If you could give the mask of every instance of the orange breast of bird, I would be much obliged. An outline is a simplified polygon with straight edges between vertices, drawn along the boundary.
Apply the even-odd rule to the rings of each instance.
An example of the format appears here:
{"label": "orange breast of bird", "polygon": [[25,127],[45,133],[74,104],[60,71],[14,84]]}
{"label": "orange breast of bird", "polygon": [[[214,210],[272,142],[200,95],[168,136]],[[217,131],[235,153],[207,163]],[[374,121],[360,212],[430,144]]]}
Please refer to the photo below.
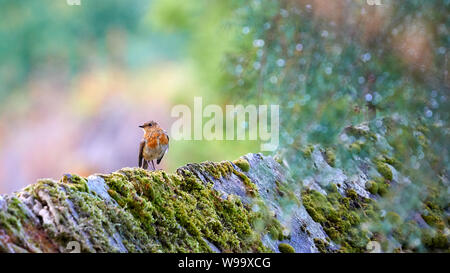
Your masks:
{"label": "orange breast of bird", "polygon": [[151,149],[154,149],[161,145],[167,145],[169,140],[165,132],[161,129],[155,129],[145,137],[146,141],[146,146]]}

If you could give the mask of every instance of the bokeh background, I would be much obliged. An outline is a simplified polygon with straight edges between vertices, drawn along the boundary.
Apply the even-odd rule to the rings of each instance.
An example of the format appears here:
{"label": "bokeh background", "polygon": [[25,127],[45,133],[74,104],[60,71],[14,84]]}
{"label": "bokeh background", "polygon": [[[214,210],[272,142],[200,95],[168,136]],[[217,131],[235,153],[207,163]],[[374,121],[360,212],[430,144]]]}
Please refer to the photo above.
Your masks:
{"label": "bokeh background", "polygon": [[[12,192],[43,177],[59,178],[63,173],[76,173],[83,175],[113,171],[126,166],[137,166],[138,146],[143,132],[137,126],[148,120],[155,120],[170,133],[170,125],[175,120],[170,117],[171,109],[176,104],[193,105],[194,96],[202,96],[204,103],[225,104],[224,96],[212,84],[220,71],[218,65],[226,45],[225,36],[217,27],[226,9],[222,10],[220,2],[210,4],[205,1],[187,3],[176,1],[154,1],[82,0],[79,6],[67,4],[65,0],[21,1],[0,1],[0,60],[0,193]],[[170,150],[159,167],[171,171],[188,162],[233,159],[247,152],[256,152],[260,148],[257,143],[242,141],[225,142],[195,141],[171,141]],[[185,13],[199,11],[199,15],[195,16]]]}

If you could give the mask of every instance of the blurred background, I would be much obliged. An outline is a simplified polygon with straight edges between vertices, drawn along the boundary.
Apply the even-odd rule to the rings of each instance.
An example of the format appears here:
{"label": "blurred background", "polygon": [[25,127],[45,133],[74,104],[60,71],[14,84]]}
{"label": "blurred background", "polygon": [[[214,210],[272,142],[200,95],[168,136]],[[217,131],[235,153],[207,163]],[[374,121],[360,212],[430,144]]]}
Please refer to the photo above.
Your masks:
{"label": "blurred background", "polygon": [[[209,13],[190,18],[189,12],[203,12],[208,9],[207,0],[189,4],[176,1],[154,1],[82,0],[80,5],[68,5],[65,0],[51,1],[2,1],[0,3],[0,14],[3,19],[0,23],[0,88],[0,193],[12,192],[34,182],[37,178],[48,177],[58,179],[65,173],[77,173],[81,175],[113,171],[126,166],[137,166],[138,148],[143,131],[137,126],[148,120],[155,120],[170,133],[170,125],[174,120],[170,116],[172,106],[178,104],[193,105],[193,96],[203,96],[204,103],[224,104],[223,95],[211,85],[219,71],[218,64],[225,46],[225,35],[215,28],[220,22],[221,15],[228,11],[220,9],[221,3],[214,3]],[[170,152],[165,157],[160,168],[171,171],[188,162],[232,159],[251,151],[258,151],[259,144],[251,142],[218,143],[207,141],[171,141]],[[200,18],[202,25],[193,25]]]}

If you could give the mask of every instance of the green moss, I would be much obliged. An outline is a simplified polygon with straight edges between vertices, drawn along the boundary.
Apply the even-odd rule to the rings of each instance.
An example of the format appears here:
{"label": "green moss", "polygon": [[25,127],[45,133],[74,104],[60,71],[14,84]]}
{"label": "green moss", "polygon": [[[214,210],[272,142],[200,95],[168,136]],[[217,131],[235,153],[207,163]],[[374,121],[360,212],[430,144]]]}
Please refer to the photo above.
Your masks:
{"label": "green moss", "polygon": [[305,190],[302,194],[302,198],[303,204],[311,217],[312,217],[314,221],[321,223],[327,222],[325,215],[329,213],[332,208],[325,196],[316,191]]}
{"label": "green moss", "polygon": [[324,158],[325,160],[330,166],[335,167],[336,157],[336,156],[332,149],[328,148],[324,150]]}
{"label": "green moss", "polygon": [[250,165],[248,161],[242,158],[239,159],[232,162],[234,163],[234,164],[239,167],[242,171],[247,172],[249,171],[250,167]]}
{"label": "green moss", "polygon": [[[363,250],[368,239],[366,232],[355,232],[362,221],[361,212],[365,210],[374,210],[371,206],[365,199],[359,197],[354,190],[350,189],[346,191],[347,197],[341,196],[337,190],[337,187],[335,185],[327,187],[328,193],[326,196],[314,190],[306,190],[302,191],[302,198],[305,208],[314,221],[320,223],[329,237],[336,243],[341,245],[341,250],[347,252],[359,252]],[[372,211],[372,215],[376,213]],[[367,216],[364,216],[366,221]],[[321,247],[322,251],[325,248]],[[350,232],[352,229],[353,233]]]}
{"label": "green moss", "polygon": [[286,243],[280,243],[278,246],[278,250],[282,253],[295,253],[295,249],[290,245]]}
{"label": "green moss", "polygon": [[310,144],[308,145],[302,149],[302,153],[305,158],[310,158],[314,150],[314,146]]}
{"label": "green moss", "polygon": [[255,197],[258,195],[258,191],[256,185],[244,174],[238,171],[233,168],[233,173],[241,179],[246,188],[246,193],[253,197]]}
{"label": "green moss", "polygon": [[[19,199],[15,197],[7,198],[6,209],[0,209],[0,230],[4,229],[3,230],[8,236],[13,238],[18,237],[24,232],[24,228],[21,224],[25,223],[28,217],[25,212],[22,204]],[[2,239],[0,237],[0,249],[2,240],[6,240],[8,240],[4,238]]]}
{"label": "green moss", "polygon": [[352,198],[350,199],[356,200],[358,197],[357,192],[352,189],[347,189],[346,192],[347,197]]}
{"label": "green moss", "polygon": [[275,213],[271,210],[267,206],[261,199],[256,199],[254,205],[258,208],[254,218],[254,225],[259,233],[266,234],[268,233],[270,237],[274,240],[281,241],[290,237],[283,234],[283,227],[275,217]]}
{"label": "green moss", "polygon": [[86,179],[74,174],[65,174],[61,180],[62,183],[65,183],[74,188],[80,191],[82,191],[87,192],[88,190],[87,182]]}
{"label": "green moss", "polygon": [[433,186],[429,185],[426,190],[428,194],[423,202],[423,207],[421,211],[421,215],[424,221],[432,228],[422,229],[421,238],[422,243],[431,251],[442,252],[442,251],[446,252],[450,249],[449,236],[446,230],[448,229],[449,221],[448,215],[446,211],[448,208],[448,199],[445,191],[441,191],[437,185]]}
{"label": "green moss", "polygon": [[353,153],[357,153],[357,154],[361,152],[364,146],[364,143],[360,141],[356,141],[352,143],[349,146],[349,150]]}
{"label": "green moss", "polygon": [[387,212],[385,218],[393,225],[400,225],[402,221],[401,217],[396,213],[391,211],[389,212]]}
{"label": "green moss", "polygon": [[376,134],[369,130],[364,130],[364,129],[353,126],[348,126],[350,127],[346,127],[346,132],[349,134],[358,138],[366,138],[366,139],[374,142],[377,141],[377,137]]}
{"label": "green moss", "polygon": [[421,215],[424,220],[428,225],[436,227],[437,226],[441,223],[441,219],[437,216],[433,214],[423,214]]}
{"label": "green moss", "polygon": [[380,182],[379,184],[378,182],[378,194],[381,196],[385,196],[388,192],[389,186],[390,185],[384,182]]}
{"label": "green moss", "polygon": [[324,230],[330,238],[334,241],[340,240],[341,236],[341,233],[334,227],[325,227]]}
{"label": "green moss", "polygon": [[427,247],[432,250],[442,250],[447,251],[450,247],[448,236],[447,236],[441,231],[427,231],[423,233],[421,240],[424,244]]}
{"label": "green moss", "polygon": [[[180,247],[185,251],[193,250],[197,252],[211,251],[202,238],[206,238],[225,252],[243,252],[268,251],[261,243],[260,235],[254,232],[252,226],[257,214],[244,207],[241,201],[230,194],[226,200],[221,199],[218,193],[214,191],[210,185],[204,183],[188,170],[181,170],[178,175],[170,175],[163,172],[137,173],[132,170],[122,171],[125,175],[116,174],[107,179],[108,186],[118,194],[112,197],[122,206],[127,208],[138,219],[143,229],[163,243],[163,250],[171,252],[176,251]],[[205,164],[205,169],[216,176],[226,176],[234,173],[243,180],[244,185],[250,187],[254,184],[243,174],[235,170],[229,162],[217,164]],[[184,246],[174,247],[173,242],[186,242]],[[183,226],[187,233],[181,234],[178,225]]]}
{"label": "green moss", "polygon": [[300,226],[300,230],[304,233],[306,233],[309,237],[311,234],[309,230],[308,231],[306,224],[304,223],[303,222]]}
{"label": "green moss", "polygon": [[337,184],[331,183],[329,183],[326,188],[328,189],[326,190],[332,193],[338,193],[338,189],[336,185]]}
{"label": "green moss", "polygon": [[281,165],[285,164],[283,162],[283,161],[282,157],[280,155],[276,155],[273,157],[275,161]]}
{"label": "green moss", "polygon": [[374,195],[378,193],[378,185],[375,181],[371,180],[367,182],[365,186],[368,191],[372,194],[374,194]]}
{"label": "green moss", "polygon": [[[232,174],[233,174],[239,177],[243,183],[246,189],[247,194],[255,198],[259,194],[256,185],[242,172],[234,168],[232,164],[227,161],[223,162],[217,163],[209,162],[205,162],[201,164],[193,164],[196,168],[200,170],[204,170],[211,174],[215,179],[219,179],[223,177],[227,177]],[[238,164],[241,164],[241,167],[237,166],[241,169],[246,167],[245,161],[248,165],[248,161],[243,159],[239,159],[242,161]],[[190,181],[196,183],[197,180],[193,181]],[[249,165],[248,168],[249,171]],[[186,172],[186,170],[183,171]]]}
{"label": "green moss", "polygon": [[376,166],[377,171],[387,180],[392,182],[393,176],[392,172],[388,165],[383,162],[379,160],[375,160],[375,162],[374,162]]}
{"label": "green moss", "polygon": [[392,166],[398,170],[402,169],[401,168],[401,165],[399,161],[396,158],[392,157],[390,157],[385,155],[383,156],[382,157],[382,161]]}
{"label": "green moss", "polygon": [[231,169],[228,162],[219,163],[209,162],[205,162],[201,164],[195,164],[194,167],[202,171],[206,170],[208,173],[212,175],[215,179],[219,179],[227,176],[231,173]]}
{"label": "green moss", "polygon": [[3,228],[9,232],[16,232],[20,231],[20,227],[19,221],[16,217],[10,214],[4,212],[0,212],[0,227]]}
{"label": "green moss", "polygon": [[446,225],[445,214],[444,210],[441,206],[434,202],[429,200],[424,202],[424,209],[421,215],[424,220],[427,224],[440,230],[444,230],[444,229]]}
{"label": "green moss", "polygon": [[8,207],[7,211],[11,214],[16,216],[21,219],[27,219],[28,217],[25,212],[23,206],[24,206],[21,202],[17,197],[12,197],[8,203]]}
{"label": "green moss", "polygon": [[329,252],[328,249],[329,245],[330,244],[323,240],[318,238],[314,238],[314,243],[316,247],[321,253],[325,253]]}

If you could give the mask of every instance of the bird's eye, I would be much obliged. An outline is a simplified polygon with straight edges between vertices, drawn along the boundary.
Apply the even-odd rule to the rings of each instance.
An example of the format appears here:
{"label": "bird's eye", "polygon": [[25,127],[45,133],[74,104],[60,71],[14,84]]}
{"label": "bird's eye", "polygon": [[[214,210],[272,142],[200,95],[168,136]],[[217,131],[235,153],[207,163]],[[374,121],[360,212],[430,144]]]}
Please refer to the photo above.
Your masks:
{"label": "bird's eye", "polygon": [[149,124],[148,126],[152,127],[153,124]]}

